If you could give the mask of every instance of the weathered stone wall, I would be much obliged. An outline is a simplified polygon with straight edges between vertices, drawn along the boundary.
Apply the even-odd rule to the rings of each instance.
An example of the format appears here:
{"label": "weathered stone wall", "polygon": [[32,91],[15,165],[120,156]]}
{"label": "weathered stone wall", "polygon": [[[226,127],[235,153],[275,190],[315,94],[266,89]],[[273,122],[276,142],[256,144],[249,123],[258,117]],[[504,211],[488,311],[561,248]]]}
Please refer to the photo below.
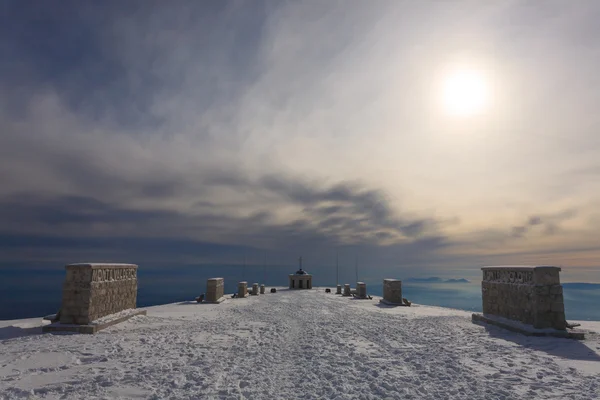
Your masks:
{"label": "weathered stone wall", "polygon": [[357,282],[357,296],[360,298],[366,298],[367,294],[366,287],[366,283],[362,282]]}
{"label": "weathered stone wall", "polygon": [[63,286],[63,295],[60,319],[61,324],[88,324],[97,319],[123,310],[136,308],[137,292],[137,265],[129,264],[71,264],[66,266],[66,277]]}
{"label": "weathered stone wall", "polygon": [[224,278],[211,278],[207,280],[207,284],[206,301],[211,302],[216,302],[224,296]]}
{"label": "weathered stone wall", "polygon": [[402,281],[394,279],[384,279],[383,284],[383,297],[385,301],[392,303],[402,304]]}
{"label": "weathered stone wall", "polygon": [[243,281],[238,283],[238,297],[246,297],[247,295],[247,282],[245,281]]}
{"label": "weathered stone wall", "polygon": [[483,274],[482,289],[483,313],[502,317],[528,324],[540,329],[545,328],[566,329],[563,294],[559,276],[560,268],[548,266],[516,267],[482,267]]}

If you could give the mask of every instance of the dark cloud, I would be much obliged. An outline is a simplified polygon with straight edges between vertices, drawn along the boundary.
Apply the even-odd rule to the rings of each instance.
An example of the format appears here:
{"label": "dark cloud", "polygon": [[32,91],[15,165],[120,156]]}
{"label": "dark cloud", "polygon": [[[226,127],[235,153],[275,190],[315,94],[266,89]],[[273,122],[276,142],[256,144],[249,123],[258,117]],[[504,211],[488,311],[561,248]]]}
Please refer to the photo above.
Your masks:
{"label": "dark cloud", "polygon": [[511,229],[511,236],[514,237],[523,237],[524,235],[527,231],[527,227],[523,226],[516,226]]}
{"label": "dark cloud", "polygon": [[[343,182],[327,188],[320,188],[317,183],[304,182],[297,180],[286,180],[280,177],[268,176],[257,181],[264,190],[268,190],[294,203],[306,206],[305,211],[314,219],[320,220],[323,215],[334,216],[321,221],[324,227],[330,227],[336,225],[341,225],[351,228],[359,228],[359,223],[361,219],[379,228],[386,228],[397,231],[400,235],[415,238],[435,228],[436,222],[432,219],[426,219],[410,220],[399,217],[392,211],[383,192],[379,190],[366,189],[360,183]],[[332,202],[332,205],[324,205]]]}
{"label": "dark cloud", "polygon": [[19,262],[37,261],[58,263],[59,265],[82,261],[109,262],[126,262],[150,264],[158,263],[165,266],[187,262],[194,259],[204,262],[238,262],[244,256],[256,256],[262,254],[261,250],[248,246],[220,244],[180,238],[159,237],[124,237],[115,232],[114,236],[95,237],[79,236],[0,234],[0,248],[4,253],[13,254],[19,258],[15,260],[3,256],[0,262],[5,263],[12,261]]}
{"label": "dark cloud", "polygon": [[560,229],[560,223],[573,217],[578,213],[573,209],[567,209],[556,213],[541,215],[533,215],[528,218],[525,224],[519,226],[515,226],[511,228],[510,236],[517,238],[525,237],[527,233],[531,231],[536,227],[540,227],[539,231],[544,235],[555,235]]}
{"label": "dark cloud", "polygon": [[[417,243],[419,248],[430,246],[430,252],[442,248],[440,238],[428,242],[428,237],[435,236],[435,221],[428,219],[417,219],[398,216],[390,209],[381,191],[365,189],[362,185],[347,182],[325,187],[295,179],[271,176],[255,180],[221,172],[204,176],[202,193],[210,193],[212,187],[226,187],[243,199],[248,192],[270,197],[275,207],[266,205],[245,216],[229,212],[218,203],[197,199],[190,211],[158,207],[129,206],[116,200],[120,198],[118,191],[126,190],[127,184],[114,177],[113,191],[105,198],[68,195],[44,195],[30,192],[10,195],[0,199],[0,233],[6,236],[15,235],[20,238],[17,242],[7,242],[6,246],[22,249],[28,237],[32,248],[56,248],[56,245],[44,245],[42,238],[54,237],[51,242],[68,248],[71,242],[79,252],[83,244],[113,251],[129,251],[137,256],[143,252],[142,246],[148,243],[150,253],[155,254],[162,249],[165,257],[178,248],[184,249],[187,256],[199,255],[206,256],[215,254],[203,252],[202,242],[214,245],[217,252],[222,250],[221,259],[229,252],[229,247],[244,247],[271,251],[284,249],[315,254],[327,253],[336,247],[365,246],[365,253],[387,248],[386,253],[393,253],[389,244],[405,248]],[[137,188],[150,188],[156,192],[153,197],[164,198],[175,197],[175,188],[184,186],[181,180],[165,184],[147,185],[138,183]],[[289,222],[276,215],[278,207],[301,206],[299,214]],[[83,169],[74,172],[84,181],[95,182],[94,169]],[[140,199],[151,193],[138,189]],[[165,245],[157,246],[154,241],[163,239]],[[86,172],[91,174],[86,180],[82,175]],[[193,243],[200,243],[195,252]]]}
{"label": "dark cloud", "polygon": [[175,8],[158,1],[132,2],[105,1],[101,3],[68,0],[54,5],[32,1],[10,1],[3,2],[0,27],[0,58],[6,61],[0,64],[0,80],[13,81],[11,96],[21,105],[26,104],[29,93],[19,90],[18,87],[48,86],[56,90],[68,108],[93,120],[100,120],[109,115],[114,125],[148,127],[164,122],[165,117],[154,111],[157,97],[166,98],[189,92],[191,75],[202,71],[202,78],[194,82],[195,86],[201,85],[202,95],[188,101],[196,110],[230,101],[257,72],[254,66],[259,44],[261,27],[266,18],[266,3],[260,0],[252,3],[238,2],[219,2],[208,4],[184,2]]}
{"label": "dark cloud", "polygon": [[547,223],[545,227],[543,232],[544,234],[549,236],[554,235],[559,232],[559,229],[557,225],[551,223]]}
{"label": "dark cloud", "polygon": [[[434,169],[427,159],[442,142],[429,134],[441,128],[423,121],[422,76],[433,76],[434,70],[402,60],[423,60],[423,49],[455,31],[457,17],[498,32],[481,43],[493,44],[518,73],[500,75],[523,76],[531,86],[530,95],[565,77],[589,87],[586,76],[595,73],[592,63],[580,72],[581,60],[589,56],[581,46],[564,46],[578,74],[567,68],[549,81],[529,59],[556,66],[556,41],[580,36],[556,34],[544,20],[521,19],[518,27],[510,23],[515,15],[529,15],[516,5],[507,13],[483,3],[467,15],[451,5],[408,7],[385,1],[375,7],[356,1],[349,7],[327,2],[317,4],[290,2],[187,2],[179,8],[159,1],[91,2],[68,0],[57,5],[26,0],[4,2],[0,20],[0,234],[21,238],[19,243],[9,241],[2,257],[44,258],[35,249],[61,254],[134,258],[239,257],[240,251],[288,251],[324,254],[339,246],[365,255],[374,254],[395,263],[434,257],[436,252],[456,243],[440,232],[452,218],[440,193],[457,185],[447,176],[469,178],[450,155],[462,146],[449,146],[438,153]],[[550,215],[536,209],[515,223],[472,233],[467,245],[476,248],[495,247],[536,235],[558,235],[574,210]],[[488,156],[507,153],[555,178],[545,162],[563,157],[518,157],[548,142],[535,140],[533,145],[470,152],[487,157],[470,157],[469,173],[484,170],[489,183],[523,169],[509,158],[499,163]],[[421,208],[437,211],[416,216],[386,195],[419,190],[423,176],[443,183]],[[547,105],[534,95],[519,105],[540,107],[542,115],[522,114],[533,122],[522,126],[525,133],[564,121],[548,120]],[[572,88],[570,96],[551,96],[592,115],[597,101],[589,95],[582,109],[580,91]],[[421,172],[402,175],[403,187],[396,176],[370,181],[378,172],[406,169]],[[594,151],[594,131],[576,142]],[[465,199],[483,189],[465,182]],[[388,134],[388,126],[409,126],[402,134]],[[597,163],[588,160],[587,176],[597,176]],[[443,65],[446,48],[429,63]],[[544,42],[548,49],[528,58],[521,56],[542,49]],[[586,22],[593,13],[577,12]],[[465,227],[473,222],[465,210]],[[398,92],[418,94],[404,99]],[[429,25],[439,26],[433,37]],[[522,139],[531,136],[513,132]]]}

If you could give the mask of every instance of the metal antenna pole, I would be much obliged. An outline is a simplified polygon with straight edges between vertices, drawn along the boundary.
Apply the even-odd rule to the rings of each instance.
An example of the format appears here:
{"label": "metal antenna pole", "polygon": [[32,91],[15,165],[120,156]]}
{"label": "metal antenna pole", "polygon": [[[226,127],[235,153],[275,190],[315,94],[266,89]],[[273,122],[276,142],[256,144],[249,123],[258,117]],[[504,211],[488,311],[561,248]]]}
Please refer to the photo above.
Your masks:
{"label": "metal antenna pole", "polygon": [[339,283],[339,253],[340,252],[336,251],[336,287]]}
{"label": "metal antenna pole", "polygon": [[356,282],[358,282],[358,265],[357,256],[355,259],[355,268],[356,278]]}

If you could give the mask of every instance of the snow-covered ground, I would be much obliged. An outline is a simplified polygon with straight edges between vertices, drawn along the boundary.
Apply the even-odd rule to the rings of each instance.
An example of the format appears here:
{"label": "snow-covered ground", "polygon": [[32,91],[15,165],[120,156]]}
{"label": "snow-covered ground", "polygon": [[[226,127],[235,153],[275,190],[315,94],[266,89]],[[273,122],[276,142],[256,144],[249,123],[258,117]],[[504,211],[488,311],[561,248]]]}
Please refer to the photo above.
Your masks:
{"label": "snow-covered ground", "polygon": [[470,313],[446,308],[419,306],[395,308],[380,306],[376,297],[371,301],[354,300],[324,293],[323,288],[307,291],[281,291],[244,299],[229,299],[221,304],[180,303],[148,308],[148,316],[139,316],[94,335],[58,334],[40,334],[41,319],[0,321],[0,399],[39,398],[84,399],[100,398],[209,399],[386,399],[600,399],[600,335],[600,322],[581,322],[588,333],[585,341],[551,338],[533,338],[471,323]]}

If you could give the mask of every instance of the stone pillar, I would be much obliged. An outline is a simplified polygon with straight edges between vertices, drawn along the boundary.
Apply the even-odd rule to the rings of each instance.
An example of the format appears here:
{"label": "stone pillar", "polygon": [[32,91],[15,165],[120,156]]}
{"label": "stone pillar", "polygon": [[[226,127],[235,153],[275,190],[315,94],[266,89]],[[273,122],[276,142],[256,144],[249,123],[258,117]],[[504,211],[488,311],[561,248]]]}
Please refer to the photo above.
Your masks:
{"label": "stone pillar", "polygon": [[72,324],[85,325],[105,316],[129,309],[135,309],[137,297],[137,265],[131,264],[71,264],[66,266],[66,277],[63,286],[63,294],[60,320],[60,324]]}
{"label": "stone pillar", "polygon": [[238,283],[238,297],[242,298],[247,296],[247,282],[245,281],[243,281]]}
{"label": "stone pillar", "polygon": [[364,282],[357,282],[357,296],[360,298],[367,298],[366,285]]}
{"label": "stone pillar", "polygon": [[252,291],[251,294],[254,295],[258,295],[259,293],[259,284],[257,283],[253,283],[252,287]]}
{"label": "stone pillar", "polygon": [[344,287],[343,296],[351,296],[351,291],[350,284],[344,284]]}
{"label": "stone pillar", "polygon": [[342,294],[342,286],[339,284],[337,284],[336,289],[336,294]]}
{"label": "stone pillar", "polygon": [[265,286],[266,285],[262,284],[260,286],[260,294],[265,294]]}
{"label": "stone pillar", "polygon": [[566,330],[566,322],[564,307],[563,293],[559,275],[561,268],[550,266],[530,266],[519,267],[513,266],[509,267],[483,267],[482,293],[483,311],[484,315],[494,315],[528,324],[538,329],[551,328],[562,330]]}
{"label": "stone pillar", "polygon": [[383,284],[383,299],[387,302],[394,304],[403,304],[402,297],[402,281],[395,279],[384,279]]}
{"label": "stone pillar", "polygon": [[207,284],[206,301],[209,302],[218,302],[224,295],[224,278],[211,278],[207,280]]}

